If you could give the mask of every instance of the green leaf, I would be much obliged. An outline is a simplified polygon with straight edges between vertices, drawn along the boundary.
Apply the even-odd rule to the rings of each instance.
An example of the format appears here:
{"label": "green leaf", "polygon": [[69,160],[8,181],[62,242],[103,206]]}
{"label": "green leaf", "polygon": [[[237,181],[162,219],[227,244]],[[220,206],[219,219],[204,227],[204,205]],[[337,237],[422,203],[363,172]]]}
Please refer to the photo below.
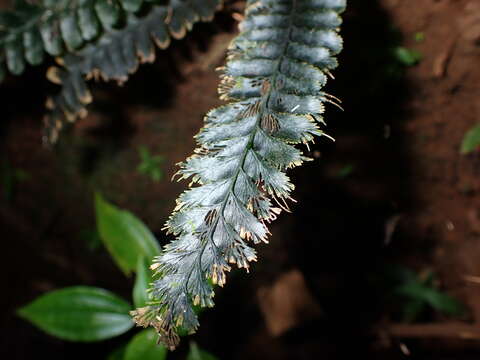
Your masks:
{"label": "green leaf", "polygon": [[469,130],[465,135],[462,142],[460,152],[462,154],[467,154],[471,153],[477,149],[480,145],[480,123]]}
{"label": "green leaf", "polygon": [[144,257],[149,260],[160,253],[160,248],[154,236],[142,221],[129,212],[120,209],[104,200],[100,193],[95,193],[95,199],[97,226],[101,239],[119,268],[127,275],[136,270],[139,257]]}
{"label": "green leaf", "polygon": [[187,356],[187,360],[217,360],[217,358],[213,355],[199,348],[197,344],[191,340],[190,344],[190,348],[189,352]]}
{"label": "green leaf", "polygon": [[18,314],[47,333],[65,340],[84,342],[99,341],[119,335],[129,330],[133,325],[129,313],[131,305],[111,292],[100,288],[77,286],[53,291],[43,295],[24,307],[18,310]]}
{"label": "green leaf", "polygon": [[422,54],[418,51],[399,46],[394,49],[394,54],[397,60],[401,63],[406,66],[412,66],[417,64],[422,58]]}
{"label": "green leaf", "polygon": [[397,288],[397,293],[413,299],[421,300],[429,305],[436,310],[449,315],[458,316],[464,314],[465,310],[463,305],[455,299],[433,288],[417,282],[409,283]]}
{"label": "green leaf", "polygon": [[161,360],[166,359],[167,355],[167,349],[162,345],[157,344],[157,340],[158,336],[153,329],[146,329],[148,330],[143,330],[133,337],[127,346],[125,353],[124,360]]}
{"label": "green leaf", "polygon": [[148,299],[147,292],[149,285],[152,281],[152,274],[149,268],[150,261],[148,261],[143,257],[139,257],[136,272],[136,278],[133,290],[133,298],[134,304],[136,308],[144,307]]}

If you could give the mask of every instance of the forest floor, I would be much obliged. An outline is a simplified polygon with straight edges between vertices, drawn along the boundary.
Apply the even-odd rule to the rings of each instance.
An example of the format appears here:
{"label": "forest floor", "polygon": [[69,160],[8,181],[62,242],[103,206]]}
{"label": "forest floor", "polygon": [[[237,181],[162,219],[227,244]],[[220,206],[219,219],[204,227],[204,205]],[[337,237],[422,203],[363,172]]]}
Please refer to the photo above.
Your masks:
{"label": "forest floor", "polygon": [[[480,2],[476,0],[350,0],[344,23],[345,49],[339,59],[340,66],[326,90],[343,100],[344,112],[329,106],[325,117],[335,144],[323,139],[306,152],[316,160],[290,172],[296,187],[291,214],[283,214],[272,226],[271,244],[259,246],[259,261],[248,275],[236,271],[216,298],[217,307],[202,314],[196,341],[221,359],[349,359],[353,356],[367,359],[478,360],[480,353],[480,151],[463,156],[458,149],[466,132],[480,121]],[[190,155],[205,112],[220,103],[216,94],[218,74],[214,69],[223,63],[226,47],[235,34],[234,12],[241,11],[243,3],[230,1],[212,24],[199,24],[185,40],[174,42],[168,51],[158,51],[156,64],[145,66],[121,89],[112,84],[99,84],[94,87],[95,102],[88,117],[65,131],[54,150],[41,147],[43,103],[47,94],[57,90],[44,79],[45,67],[31,69],[21,78],[9,77],[0,87],[2,103],[1,152],[4,195],[0,207],[0,231],[4,240],[2,337],[0,349],[11,359],[26,359],[44,355],[51,359],[105,358],[125,337],[91,345],[67,343],[47,336],[15,316],[14,310],[48,290],[79,284],[104,287],[128,297],[133,283],[116,269],[106,253],[87,240],[95,228],[92,190],[100,190],[110,201],[133,212],[149,226],[163,244],[168,241],[161,229],[185,184],[170,181],[178,163]],[[416,273],[421,282],[431,276],[431,288],[460,301],[467,310],[461,315],[451,316],[427,306],[408,322],[404,315],[410,303],[395,294],[395,274],[404,271]],[[137,171],[141,145],[162,156],[162,181],[155,182]],[[422,55],[417,64],[408,65],[398,54],[400,50]],[[5,186],[13,169],[21,170],[22,176]],[[184,358],[185,346],[169,358]]]}

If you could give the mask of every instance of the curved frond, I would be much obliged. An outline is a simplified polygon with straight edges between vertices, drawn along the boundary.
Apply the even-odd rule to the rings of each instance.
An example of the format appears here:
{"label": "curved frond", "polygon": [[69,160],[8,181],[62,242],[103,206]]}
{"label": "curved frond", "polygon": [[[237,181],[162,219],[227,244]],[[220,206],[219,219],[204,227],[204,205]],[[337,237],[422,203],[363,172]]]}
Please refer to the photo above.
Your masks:
{"label": "curved frond", "polygon": [[213,306],[213,284],[224,286],[227,272],[234,266],[248,270],[250,261],[256,261],[256,252],[250,245],[266,242],[269,234],[267,224],[275,219],[282,210],[288,210],[288,202],[294,187],[285,171],[308,160],[295,145],[312,141],[314,137],[324,135],[320,127],[325,102],[336,102],[323,89],[331,70],[338,66],[335,57],[342,48],[342,40],[338,33],[341,22],[340,14],[345,8],[345,0],[250,0],[247,4],[245,20],[240,24],[241,33],[232,43],[219,88],[220,96],[229,103],[209,112],[205,118],[205,126],[196,137],[199,146],[194,155],[182,163],[178,175],[182,179],[191,178],[191,187],[178,198],[176,207],[166,225],[167,232],[177,236],[175,240],[165,247],[163,254],[156,258],[152,266],[156,277],[150,290],[150,304],[131,313],[138,325],[156,327],[162,342],[172,349],[179,343],[178,331],[195,332],[199,325],[193,306]]}

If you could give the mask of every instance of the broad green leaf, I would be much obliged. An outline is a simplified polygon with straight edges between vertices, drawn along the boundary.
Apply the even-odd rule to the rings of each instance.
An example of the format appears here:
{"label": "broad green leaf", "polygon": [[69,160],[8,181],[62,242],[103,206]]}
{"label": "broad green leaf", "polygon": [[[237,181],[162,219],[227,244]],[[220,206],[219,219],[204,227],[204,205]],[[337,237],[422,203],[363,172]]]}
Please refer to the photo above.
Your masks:
{"label": "broad green leaf", "polygon": [[480,144],[480,123],[469,130],[465,135],[462,142],[460,150],[461,154],[467,154],[472,152],[479,148]]}
{"label": "broad green leaf", "polygon": [[190,347],[189,352],[187,356],[187,360],[217,360],[217,358],[213,355],[204,350],[200,349],[196,343],[192,341],[190,343]]}
{"label": "broad green leaf", "polygon": [[143,330],[133,337],[127,346],[125,353],[124,360],[161,360],[166,359],[167,355],[167,349],[162,345],[157,344],[157,340],[158,336],[154,329],[146,329],[148,330]]}
{"label": "broad green leaf", "polygon": [[97,226],[101,239],[114,260],[122,271],[127,275],[136,270],[139,256],[147,259],[151,259],[160,253],[160,248],[154,236],[142,221],[129,212],[120,209],[104,200],[100,193],[95,193],[95,199]]}
{"label": "broad green leaf", "polygon": [[65,340],[84,342],[99,341],[119,335],[129,330],[133,325],[129,312],[131,305],[111,292],[100,288],[77,286],[62,289],[46,293],[24,307],[18,310],[18,314],[49,334]]}
{"label": "broad green leaf", "polygon": [[149,285],[152,281],[151,271],[149,268],[150,261],[148,261],[143,257],[139,257],[136,272],[136,277],[134,286],[133,291],[133,298],[134,304],[136,308],[144,307],[148,299],[147,292]]}

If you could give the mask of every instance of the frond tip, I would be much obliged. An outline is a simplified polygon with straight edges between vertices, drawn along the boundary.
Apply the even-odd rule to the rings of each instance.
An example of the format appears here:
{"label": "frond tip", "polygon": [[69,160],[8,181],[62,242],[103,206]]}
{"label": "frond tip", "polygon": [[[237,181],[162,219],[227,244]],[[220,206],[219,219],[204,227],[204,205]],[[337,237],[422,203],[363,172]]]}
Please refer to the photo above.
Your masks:
{"label": "frond tip", "polygon": [[155,259],[152,267],[155,279],[149,291],[150,301],[147,308],[137,309],[132,315],[139,326],[155,326],[160,336],[160,341],[172,349],[179,343],[178,331],[195,332],[199,325],[193,306],[213,306],[213,284],[223,286],[232,265],[248,270],[250,262],[257,259],[256,252],[250,245],[268,241],[269,232],[266,224],[274,220],[282,209],[288,211],[288,204],[294,187],[285,171],[308,160],[294,145],[312,141],[315,136],[325,135],[320,129],[324,104],[330,100],[322,90],[332,69],[337,66],[335,56],[342,49],[342,41],[338,33],[341,22],[340,13],[345,9],[345,0],[249,0],[247,4],[245,20],[240,24],[241,33],[232,43],[219,90],[222,98],[230,102],[211,111],[205,116],[205,126],[196,137],[199,147],[192,156],[182,163],[178,175],[184,179],[191,178],[191,187],[178,198],[176,207],[166,225],[167,232],[177,236],[175,240],[165,247],[163,254]]}

